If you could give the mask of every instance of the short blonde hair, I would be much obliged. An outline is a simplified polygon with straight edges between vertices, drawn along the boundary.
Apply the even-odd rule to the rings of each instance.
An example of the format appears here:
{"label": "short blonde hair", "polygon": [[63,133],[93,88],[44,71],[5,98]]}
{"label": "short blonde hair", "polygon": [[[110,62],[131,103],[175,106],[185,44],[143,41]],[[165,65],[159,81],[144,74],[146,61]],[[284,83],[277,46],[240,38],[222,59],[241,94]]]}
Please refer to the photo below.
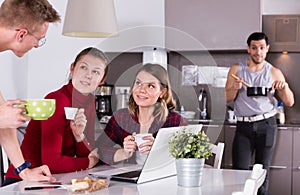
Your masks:
{"label": "short blonde hair", "polygon": [[35,32],[42,25],[46,22],[52,23],[61,21],[60,16],[58,13],[47,0],[5,0],[2,4],[0,8],[0,24],[6,27],[21,28],[26,28],[31,32]]}

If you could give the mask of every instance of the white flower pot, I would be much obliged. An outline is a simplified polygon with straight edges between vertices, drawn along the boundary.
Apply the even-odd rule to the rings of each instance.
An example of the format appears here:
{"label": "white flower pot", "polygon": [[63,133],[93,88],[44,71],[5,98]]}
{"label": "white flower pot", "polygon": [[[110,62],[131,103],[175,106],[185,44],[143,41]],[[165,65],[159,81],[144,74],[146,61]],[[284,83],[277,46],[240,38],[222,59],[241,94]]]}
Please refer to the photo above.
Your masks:
{"label": "white flower pot", "polygon": [[194,158],[183,158],[181,159],[177,159],[176,162],[177,178],[178,184],[179,186],[190,187],[196,187],[201,185],[202,172],[204,165],[205,158],[198,159]]}

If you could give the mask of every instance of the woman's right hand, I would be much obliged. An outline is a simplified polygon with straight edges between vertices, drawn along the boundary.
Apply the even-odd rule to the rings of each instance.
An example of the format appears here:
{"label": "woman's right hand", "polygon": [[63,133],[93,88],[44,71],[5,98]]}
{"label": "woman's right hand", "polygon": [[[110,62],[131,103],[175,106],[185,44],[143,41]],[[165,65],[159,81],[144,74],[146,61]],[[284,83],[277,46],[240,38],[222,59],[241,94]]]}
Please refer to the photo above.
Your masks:
{"label": "woman's right hand", "polygon": [[128,135],[128,136],[124,138],[123,144],[125,156],[128,158],[132,156],[133,152],[136,151],[137,147],[136,149],[136,145],[134,137],[136,135],[135,131],[132,135]]}
{"label": "woman's right hand", "polygon": [[84,109],[83,108],[79,108],[77,112],[74,120],[70,121],[70,126],[72,130],[74,136],[77,142],[79,142],[83,141],[84,137],[84,132],[86,125],[87,121],[86,117],[84,113]]}

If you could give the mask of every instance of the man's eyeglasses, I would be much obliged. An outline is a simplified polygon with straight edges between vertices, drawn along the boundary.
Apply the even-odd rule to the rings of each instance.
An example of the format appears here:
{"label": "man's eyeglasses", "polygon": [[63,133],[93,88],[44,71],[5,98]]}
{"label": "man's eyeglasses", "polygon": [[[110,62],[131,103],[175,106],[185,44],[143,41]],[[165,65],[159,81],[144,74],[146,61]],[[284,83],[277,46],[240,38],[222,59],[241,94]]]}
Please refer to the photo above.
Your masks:
{"label": "man's eyeglasses", "polygon": [[[30,33],[28,29],[25,28],[28,34],[34,37],[38,42],[38,47],[39,47],[43,46],[46,42],[46,37],[39,38],[34,35],[35,34]],[[20,31],[22,29],[16,29],[16,31]]]}
{"label": "man's eyeglasses", "polygon": [[46,37],[43,37],[39,39],[40,38],[38,38],[33,34],[28,31],[28,34],[32,36],[36,39],[37,39],[38,43],[38,47],[39,47],[43,46],[46,42]]}

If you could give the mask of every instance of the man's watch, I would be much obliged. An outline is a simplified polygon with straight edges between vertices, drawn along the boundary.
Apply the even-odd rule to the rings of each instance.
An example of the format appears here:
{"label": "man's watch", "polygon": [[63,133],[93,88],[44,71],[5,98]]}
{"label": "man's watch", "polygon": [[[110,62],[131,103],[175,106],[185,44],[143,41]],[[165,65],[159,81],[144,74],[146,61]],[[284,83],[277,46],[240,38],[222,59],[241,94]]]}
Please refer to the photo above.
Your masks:
{"label": "man's watch", "polygon": [[14,169],[14,173],[17,175],[25,169],[28,168],[32,167],[31,166],[30,162],[26,161],[23,163],[23,164],[18,167]]}

